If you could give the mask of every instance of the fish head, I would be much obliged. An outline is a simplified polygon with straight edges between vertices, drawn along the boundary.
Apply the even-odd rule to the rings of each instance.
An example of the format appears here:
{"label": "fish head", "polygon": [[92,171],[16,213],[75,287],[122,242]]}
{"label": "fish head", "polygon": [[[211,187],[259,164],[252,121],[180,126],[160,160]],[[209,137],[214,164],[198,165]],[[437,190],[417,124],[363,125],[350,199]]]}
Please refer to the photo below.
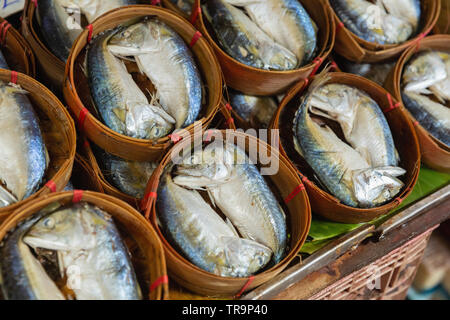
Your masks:
{"label": "fish head", "polygon": [[113,35],[109,41],[108,46],[109,50],[115,55],[122,56],[130,56],[148,53],[155,51],[155,43],[154,39],[158,39],[158,36],[154,34],[158,30],[150,29],[146,21],[144,21],[124,28]]}
{"label": "fish head", "polygon": [[89,245],[89,240],[83,235],[90,234],[87,229],[91,228],[91,224],[86,221],[86,217],[82,214],[81,210],[63,209],[47,215],[42,218],[34,225],[30,229],[24,238],[24,242],[34,248],[42,248],[50,250],[69,250],[73,248],[83,248]]}
{"label": "fish head", "polygon": [[419,92],[445,79],[447,75],[446,67],[445,63],[439,54],[435,52],[428,52],[418,56],[407,66],[403,75],[403,82],[406,83],[405,88],[406,91],[414,91]]}
{"label": "fish head", "polygon": [[217,143],[213,143],[200,150],[194,151],[192,155],[183,159],[182,163],[176,166],[175,171],[176,177],[174,178],[174,182],[179,185],[196,189],[219,184],[227,182],[232,177],[234,172],[233,168],[236,163],[234,156],[228,149],[224,148],[222,142]]}

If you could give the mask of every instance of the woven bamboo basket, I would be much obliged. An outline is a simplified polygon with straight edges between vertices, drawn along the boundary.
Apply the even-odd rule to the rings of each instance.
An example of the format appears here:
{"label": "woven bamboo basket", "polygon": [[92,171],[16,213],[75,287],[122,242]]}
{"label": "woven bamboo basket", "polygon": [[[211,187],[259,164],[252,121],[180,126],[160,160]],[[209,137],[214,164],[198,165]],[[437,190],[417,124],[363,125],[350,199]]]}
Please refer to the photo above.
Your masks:
{"label": "woven bamboo basket", "polygon": [[[401,101],[401,79],[404,67],[413,56],[418,52],[429,50],[438,50],[445,51],[450,53],[450,35],[435,35],[424,38],[420,43],[420,47],[414,46],[404,52],[391,72],[386,81],[385,86],[394,96],[397,100]],[[410,120],[414,125],[418,138],[422,155],[422,161],[430,167],[440,171],[450,172],[450,148],[432,136],[419,124],[409,112],[407,112]]]}
{"label": "woven bamboo basket", "polygon": [[2,221],[16,209],[21,206],[25,205],[36,198],[54,191],[60,191],[65,187],[70,178],[75,155],[76,143],[76,134],[73,121],[65,108],[61,103],[48,89],[38,82],[26,75],[9,71],[0,69],[0,80],[8,83],[12,80],[29,92],[28,96],[35,109],[40,121],[40,125],[43,136],[50,158],[50,162],[41,188],[35,193],[26,199],[6,207],[0,209],[0,222]]}
{"label": "woven bamboo basket", "polygon": [[313,212],[318,214],[330,220],[342,223],[357,223],[368,222],[395,209],[409,195],[417,180],[420,168],[420,152],[417,137],[407,114],[402,106],[398,106],[397,101],[389,95],[387,91],[378,85],[364,78],[351,74],[334,72],[329,74],[331,78],[328,83],[338,83],[353,86],[365,92],[375,100],[385,114],[393,136],[395,145],[399,153],[401,160],[399,166],[407,171],[405,175],[399,178],[406,184],[396,197],[384,205],[367,209],[351,207],[343,204],[335,197],[322,189],[315,179],[313,170],[297,152],[294,147],[292,129],[294,116],[300,104],[300,98],[305,89],[305,84],[301,82],[291,89],[282,102],[272,121],[271,129],[278,129],[280,133],[280,152],[289,159],[296,168],[306,187],[310,200]]}
{"label": "woven bamboo basket", "polygon": [[450,1],[448,0],[441,0],[441,9],[439,17],[437,22],[434,28],[433,29],[433,33],[436,34],[450,34]]}
{"label": "woven bamboo basket", "polygon": [[[223,137],[228,133],[230,138],[229,142],[244,138],[247,150],[250,143],[258,146],[258,150],[267,155],[267,151],[279,157],[279,170],[277,174],[269,177],[269,182],[273,184],[276,190],[272,189],[276,195],[285,200],[284,204],[287,221],[289,237],[289,249],[281,262],[273,267],[250,278],[241,278],[221,277],[205,271],[194,265],[177,252],[166,239],[157,222],[157,214],[155,198],[148,197],[143,204],[145,215],[151,221],[163,244],[166,256],[169,274],[179,284],[192,291],[203,295],[219,297],[224,296],[229,297],[234,295],[238,296],[244,292],[252,289],[271,279],[281,272],[298,253],[308,234],[311,221],[311,213],[307,195],[300,180],[296,174],[294,169],[284,157],[278,154],[277,150],[271,147],[264,142],[252,136],[235,131],[229,131],[207,130],[202,137],[206,138],[210,132]],[[184,147],[189,147],[192,140],[184,139],[172,148],[155,171],[147,187],[147,194],[156,194],[161,174],[170,162],[172,153],[177,153]]]}
{"label": "woven bamboo basket", "polygon": [[[65,62],[56,57],[50,50],[42,39],[40,32],[40,28],[37,22],[36,13],[36,6],[39,2],[36,0],[26,0],[22,16],[21,32],[25,39],[27,40],[36,56],[38,63],[39,74],[49,87],[50,86],[56,90],[61,91],[64,79]],[[141,0],[142,3],[148,3],[148,1]]]}
{"label": "woven bamboo basket", "polygon": [[36,73],[35,58],[33,53],[29,45],[19,32],[7,22],[8,21],[0,17],[0,49],[4,56],[11,70],[14,70],[30,76],[31,77],[35,77]]}
{"label": "woven bamboo basket", "polygon": [[[77,191],[59,192],[36,199],[25,206],[19,207],[0,227],[0,239],[3,239],[8,232],[13,229],[22,221],[28,218],[40,210],[53,203],[57,202],[63,205],[68,205],[73,202],[78,201],[83,201],[97,206],[105,211],[112,216],[129,250],[134,268],[144,297],[151,300],[159,300],[168,299],[168,286],[164,253],[161,242],[160,242],[156,233],[148,222],[137,211],[127,204],[113,197],[90,191]],[[167,281],[160,281],[164,279]]]}
{"label": "woven bamboo basket", "polygon": [[[171,146],[173,140],[168,136],[154,141],[132,138],[115,132],[102,123],[96,115],[85,76],[81,70],[81,63],[86,52],[85,48],[88,42],[89,30],[85,30],[79,37],[73,47],[66,67],[65,82],[63,92],[74,117],[78,119],[79,129],[84,132],[89,139],[104,150],[121,158],[138,161],[150,161],[155,160]],[[186,134],[194,131],[194,126],[200,124],[203,128],[207,127],[218,109],[222,98],[222,81],[220,67],[212,50],[205,39],[200,38],[191,49],[196,59],[207,92],[205,96],[207,102],[203,105],[198,121],[183,130]],[[191,40],[196,38],[196,30],[184,19],[166,9],[148,5],[137,5],[113,10],[97,19],[92,25],[93,29],[92,36],[111,28],[131,19],[152,15],[157,17],[177,31],[182,38],[189,44]],[[140,83],[150,89],[148,81],[147,80]],[[138,76],[140,72],[135,68],[132,74]],[[89,111],[88,113],[83,115],[84,111]]]}
{"label": "woven bamboo basket", "polygon": [[325,0],[327,6],[332,12],[336,26],[336,39],[334,48],[338,54],[351,61],[372,63],[377,62],[381,62],[388,59],[400,56],[402,52],[431,32],[438,19],[441,7],[440,0],[421,0],[422,15],[421,19],[420,30],[415,37],[403,43],[396,45],[383,45],[369,42],[360,38],[346,28],[337,16],[331,6],[329,0]]}
{"label": "woven bamboo basket", "polygon": [[295,70],[283,71],[269,71],[251,67],[241,63],[231,57],[220,48],[209,31],[208,23],[201,13],[200,0],[195,0],[195,4],[191,20],[212,46],[219,60],[227,85],[246,94],[267,96],[281,93],[285,91],[298,81],[306,78],[312,73],[316,71],[329,54],[334,44],[334,35],[335,29],[331,11],[320,1],[315,1],[299,0],[316,23],[319,29],[318,36],[318,52],[314,60],[307,65]]}

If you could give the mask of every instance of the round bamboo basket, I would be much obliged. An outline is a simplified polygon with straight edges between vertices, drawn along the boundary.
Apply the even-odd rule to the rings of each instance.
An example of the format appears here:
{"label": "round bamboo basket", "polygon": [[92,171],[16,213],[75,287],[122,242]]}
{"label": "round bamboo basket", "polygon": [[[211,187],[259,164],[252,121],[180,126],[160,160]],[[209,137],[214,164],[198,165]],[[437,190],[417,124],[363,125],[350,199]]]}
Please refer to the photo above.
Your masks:
{"label": "round bamboo basket", "polygon": [[19,32],[8,23],[6,19],[0,18],[0,49],[4,56],[6,61],[8,64],[10,69],[27,75],[34,78],[36,74],[35,57],[29,45]]}
{"label": "round bamboo basket", "polygon": [[[237,131],[221,130],[207,130],[202,137],[207,137],[209,132],[225,137],[229,133],[230,142],[236,139],[244,139],[248,153],[249,144],[258,145],[258,150],[265,154],[269,153],[279,158],[279,171],[275,175],[268,177],[269,183],[273,184],[274,194],[285,201],[280,202],[284,207],[287,218],[289,248],[283,260],[275,266],[255,275],[251,278],[242,278],[222,277],[208,272],[194,265],[177,252],[166,239],[157,222],[156,200],[150,197],[143,206],[146,217],[151,221],[163,244],[166,256],[169,274],[177,283],[196,293],[209,296],[219,297],[223,296],[227,297],[239,295],[258,286],[279,274],[297,255],[307,236],[311,222],[311,212],[308,197],[301,181],[296,174],[294,169],[284,157],[279,155],[278,151],[257,138]],[[172,148],[155,171],[147,187],[147,194],[152,193],[156,194],[161,174],[170,162],[172,153],[176,154],[185,147],[189,147],[193,139],[184,139]]]}
{"label": "round bamboo basket", "polygon": [[[396,197],[384,205],[367,209],[351,207],[343,204],[335,197],[322,189],[315,179],[315,175],[312,169],[294,148],[292,127],[295,114],[300,104],[300,98],[305,89],[304,83],[299,83],[291,89],[282,102],[272,121],[271,129],[278,129],[280,133],[280,152],[289,159],[296,168],[306,187],[310,200],[313,212],[333,221],[343,223],[357,223],[368,222],[389,212],[398,206],[411,192],[417,180],[420,168],[420,152],[417,137],[407,114],[402,106],[389,111],[391,107],[387,91],[378,85],[364,78],[351,74],[334,72],[329,74],[330,78],[329,83],[338,83],[353,86],[369,94],[378,104],[385,114],[393,136],[395,145],[399,153],[401,160],[399,166],[408,171],[400,179],[404,182],[404,186]],[[394,106],[397,101],[391,97]]]}
{"label": "round bamboo basket", "polygon": [[[161,242],[159,240],[157,235],[149,223],[137,211],[127,204],[113,197],[90,191],[83,191],[77,190],[77,199],[81,191],[83,196],[78,201],[83,201],[97,206],[112,216],[117,227],[123,239],[129,250],[134,268],[140,284],[143,296],[150,300],[163,300],[168,299],[168,282],[164,281],[150,292],[149,288],[159,279],[163,279],[167,274],[164,254]],[[19,207],[10,218],[7,219],[0,227],[0,239],[4,238],[8,231],[13,230],[18,224],[52,203],[59,202],[62,206],[71,204],[74,200],[74,191],[56,193],[36,199],[25,206]]]}
{"label": "round bamboo basket", "polygon": [[[401,92],[401,80],[404,67],[413,56],[418,52],[430,50],[438,50],[450,53],[450,35],[435,35],[424,38],[420,43],[420,47],[415,46],[410,48],[402,54],[395,66],[391,71],[385,83],[385,87],[391,92],[398,101],[402,101]],[[419,141],[422,157],[422,161],[430,167],[439,171],[450,172],[450,148],[435,138],[424,129],[406,109],[409,118],[413,124]]]}
{"label": "round bamboo basket", "polygon": [[[154,141],[132,138],[113,131],[100,121],[95,111],[86,78],[81,69],[81,65],[86,52],[85,48],[87,44],[89,31],[85,30],[78,38],[74,44],[66,66],[65,79],[63,94],[76,120],[84,119],[83,127],[79,127],[91,141],[108,152],[124,159],[139,161],[150,161],[158,159],[171,145],[172,141],[168,136]],[[199,119],[194,123],[181,131],[186,135],[194,131],[194,126],[200,124],[203,128],[207,127],[218,109],[222,98],[222,81],[220,67],[212,50],[205,39],[200,38],[191,49],[194,55],[207,91],[205,97],[207,102],[203,104]],[[173,28],[189,44],[196,35],[196,29],[185,20],[167,9],[148,5],[136,5],[113,10],[97,19],[93,24],[92,37],[103,31],[114,27],[133,18],[145,17],[150,15],[155,16]],[[80,116],[81,111],[88,109],[89,111],[85,118]],[[133,74],[138,75],[140,71],[134,70]]]}
{"label": "round bamboo basket", "polygon": [[[36,56],[38,63],[38,67],[40,76],[44,80],[46,84],[58,91],[62,89],[64,79],[65,63],[54,55],[42,39],[39,26],[37,22],[36,14],[36,5],[39,1],[31,0],[26,0],[22,16],[21,31],[24,38],[27,40]],[[145,3],[149,1],[141,1]]]}
{"label": "round bamboo basket", "polygon": [[[75,155],[76,143],[76,134],[73,121],[65,108],[57,98],[44,86],[32,78],[26,75],[18,73],[16,83],[28,92],[28,96],[39,118],[41,131],[50,157],[50,162],[40,189],[28,198],[6,207],[0,209],[0,222],[2,221],[15,210],[19,207],[25,205],[36,198],[51,192],[50,188],[45,186],[46,183],[53,182],[54,190],[59,191],[63,189],[67,184],[70,178]],[[7,83],[11,81],[12,77],[12,72],[8,70],[4,70],[0,69],[0,80]]]}
{"label": "round bamboo basket", "polygon": [[351,61],[373,63],[382,61],[400,56],[402,52],[419,41],[427,34],[431,32],[438,19],[441,7],[440,0],[422,0],[421,3],[422,14],[420,26],[420,31],[412,38],[404,43],[383,45],[366,41],[357,36],[345,27],[332,8],[328,0],[326,0],[326,5],[332,12],[336,26],[336,34],[335,49],[337,53]]}
{"label": "round bamboo basket", "polygon": [[[194,24],[200,31],[212,46],[219,60],[227,85],[246,94],[263,96],[274,95],[284,92],[301,79],[305,79],[319,67],[322,61],[324,61],[330,53],[334,45],[335,27],[331,12],[322,1],[315,1],[299,0],[319,28],[318,39],[317,53],[313,62],[298,69],[286,71],[271,71],[251,67],[239,62],[231,57],[218,45],[209,31],[208,23],[201,13],[200,4],[200,0],[195,0],[192,18]],[[196,15],[198,12],[198,18],[194,19]]]}
{"label": "round bamboo basket", "polygon": [[433,29],[433,33],[436,34],[450,34],[450,1],[448,0],[441,0],[441,9],[439,17],[437,22],[434,28]]}

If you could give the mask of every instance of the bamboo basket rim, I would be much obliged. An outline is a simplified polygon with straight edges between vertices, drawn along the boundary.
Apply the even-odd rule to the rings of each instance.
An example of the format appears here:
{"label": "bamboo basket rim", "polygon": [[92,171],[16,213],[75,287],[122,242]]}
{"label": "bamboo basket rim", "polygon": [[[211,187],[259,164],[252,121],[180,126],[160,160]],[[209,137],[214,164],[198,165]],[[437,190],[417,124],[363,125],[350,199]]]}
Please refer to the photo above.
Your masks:
{"label": "bamboo basket rim", "polygon": [[[198,31],[182,17],[167,9],[156,6],[138,4],[140,5],[133,5],[125,6],[111,10],[97,18],[92,24],[93,28],[92,37],[96,35],[95,31],[96,27],[101,27],[103,22],[109,19],[110,16],[118,12],[136,11],[136,16],[143,16],[155,15],[159,17],[161,13],[175,17],[181,24],[194,34]],[[64,87],[68,89],[80,109],[85,108],[74,86],[74,67],[76,58],[88,44],[83,42],[89,37],[90,33],[89,29],[84,29],[73,44],[70,54],[65,67],[64,82]],[[94,126],[111,136],[131,143],[138,144],[150,145],[154,148],[158,148],[164,151],[171,142],[170,135],[154,140],[133,138],[119,133],[113,130],[99,120],[90,111],[86,116],[86,121],[91,121]],[[219,88],[223,86],[219,63],[213,51],[208,44],[206,40],[200,37],[195,45],[201,45],[211,58],[211,63],[216,64],[217,69],[220,73],[219,82]],[[217,94],[215,101],[208,101],[207,105],[217,106],[221,99],[221,94]],[[196,122],[208,123],[212,115],[196,120]],[[193,129],[194,124],[182,129],[189,131]],[[196,56],[194,52],[191,50],[192,54]]]}
{"label": "bamboo basket rim", "polygon": [[[183,263],[184,267],[204,275],[211,279],[225,281],[235,284],[239,284],[248,280],[252,277],[261,277],[273,272],[282,270],[287,267],[288,263],[294,259],[303,245],[307,238],[311,224],[312,215],[308,195],[304,188],[296,196],[301,196],[303,202],[305,206],[301,212],[306,218],[306,225],[302,229],[302,234],[297,241],[294,246],[289,248],[290,249],[279,263],[266,270],[258,273],[252,276],[239,278],[229,277],[225,277],[217,275],[202,269],[185,258],[168,242],[161,229],[155,221],[157,215],[156,211],[156,202],[154,199],[146,204],[143,209],[146,218],[151,221],[154,228],[160,237],[164,247],[179,261]],[[182,140],[173,147],[166,155],[158,167],[153,173],[148,185],[146,193],[151,192],[157,193],[160,177],[169,163],[171,154],[178,151],[185,144],[191,143]],[[231,130],[234,136],[243,136],[251,140],[261,143],[263,147],[277,155],[279,159],[286,167],[286,175],[290,174],[292,178],[296,179],[299,185],[303,185],[292,165],[289,162],[279,151],[263,141],[252,136],[235,130]],[[211,131],[221,132],[223,134],[230,131],[230,129],[225,130],[209,129],[204,132]]]}
{"label": "bamboo basket rim", "polygon": [[[85,190],[74,190],[49,194],[35,199],[25,207],[20,207],[0,225],[0,239],[3,239],[7,232],[12,229],[25,218],[37,213],[42,207],[55,202],[68,202],[73,200],[74,196],[74,192],[81,192],[81,197],[80,202],[86,202],[102,207],[106,205],[114,206],[131,217],[134,225],[138,225],[144,229],[152,240],[153,247],[158,254],[158,261],[155,265],[158,274],[155,278],[167,276],[165,257],[162,244],[157,234],[149,222],[145,219],[132,207],[128,204],[114,197],[97,192]],[[164,300],[168,298],[168,282],[164,281],[154,290],[156,298],[151,300]],[[107,210],[103,209],[114,218],[116,214],[113,214]],[[153,293],[149,291],[149,296],[145,298],[150,299]],[[150,260],[150,257],[146,257],[146,260]],[[153,277],[153,273],[149,276]]]}
{"label": "bamboo basket rim", "polygon": [[[204,35],[208,40],[208,41],[212,47],[223,55],[228,57],[232,61],[241,68],[256,72],[260,72],[263,74],[273,76],[294,74],[297,73],[312,69],[318,64],[314,63],[319,58],[323,60],[332,52],[335,36],[335,26],[329,9],[319,0],[317,3],[321,4],[324,10],[327,14],[327,18],[329,22],[326,34],[322,48],[308,64],[292,70],[269,70],[253,67],[242,63],[235,59],[223,50],[216,42],[207,30],[203,17],[203,9],[199,9],[200,0],[195,0],[192,12],[194,12],[198,10],[199,14],[197,19],[202,27]],[[311,18],[315,23],[315,21]]]}
{"label": "bamboo basket rim", "polygon": [[[345,28],[363,51],[372,52],[386,52],[392,49],[397,49],[401,47],[403,50],[407,48],[421,40],[425,36],[431,32],[437,21],[439,17],[439,13],[441,8],[441,0],[429,0],[435,4],[435,11],[431,13],[433,13],[433,17],[428,25],[427,23],[421,28],[422,32],[418,32],[415,36],[410,38],[406,41],[398,44],[380,44],[368,41],[361,38],[347,28],[337,15],[330,3],[329,0],[325,0],[332,12],[334,18],[342,28]],[[423,11],[420,13],[423,14]]]}
{"label": "bamboo basket rim", "polygon": [[[39,88],[39,92],[36,91],[36,94],[45,95],[55,103],[54,108],[57,108],[65,118],[65,120],[69,123],[69,127],[67,127],[67,137],[69,141],[69,147],[70,151],[67,159],[65,159],[58,171],[51,177],[45,177],[39,189],[27,198],[12,204],[6,207],[0,208],[0,219],[12,214],[10,210],[26,204],[35,199],[40,197],[47,188],[43,183],[46,179],[52,181],[59,180],[69,169],[70,171],[74,161],[76,150],[76,133],[73,120],[68,112],[60,100],[47,88],[42,84],[33,78],[25,74],[17,72],[17,84],[24,88],[29,86],[28,83]],[[2,78],[11,79],[11,75],[14,71],[4,69],[0,69],[0,79]],[[50,158],[50,164],[52,161]]]}
{"label": "bamboo basket rim", "polygon": [[[343,203],[335,196],[319,187],[316,183],[309,180],[305,182],[306,185],[313,188],[323,197],[329,201],[344,208],[349,211],[360,214],[363,219],[364,215],[373,213],[377,211],[386,209],[386,211],[392,210],[398,198],[405,198],[411,193],[414,185],[415,185],[420,168],[420,164],[421,157],[419,152],[420,148],[415,131],[405,112],[405,107],[402,105],[396,109],[400,111],[403,116],[405,125],[409,128],[410,133],[416,138],[413,142],[415,148],[418,152],[416,161],[419,165],[415,165],[412,175],[411,181],[404,181],[404,185],[401,191],[393,198],[382,205],[371,208],[362,208],[349,206]],[[283,99],[277,111],[272,119],[270,129],[278,129],[281,114],[291,101],[295,97],[302,94],[312,81],[307,82],[305,87],[305,82],[301,81],[289,91]],[[342,72],[332,72],[328,73],[332,78],[326,83],[339,83],[339,80],[343,77],[353,78],[355,84],[364,83],[375,87],[376,90],[387,93],[385,95],[390,95],[388,91],[379,85],[363,77],[353,74]],[[289,157],[280,140],[280,151],[291,163],[301,177],[306,177]],[[399,102],[396,98],[391,96],[393,105]],[[373,96],[363,89],[359,89],[367,94],[376,101]],[[358,88],[359,85],[353,85]]]}

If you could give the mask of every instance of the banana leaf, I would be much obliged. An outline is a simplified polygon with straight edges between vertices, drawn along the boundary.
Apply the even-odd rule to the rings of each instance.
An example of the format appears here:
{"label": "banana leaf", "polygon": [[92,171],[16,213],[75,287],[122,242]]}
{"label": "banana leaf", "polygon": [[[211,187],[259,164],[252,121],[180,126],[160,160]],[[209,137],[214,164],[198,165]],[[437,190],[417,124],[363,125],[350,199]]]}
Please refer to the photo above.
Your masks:
{"label": "banana leaf", "polygon": [[[411,193],[403,202],[400,206],[388,214],[368,223],[378,226],[403,209],[419,200],[420,200],[450,183],[450,174],[435,171],[430,169],[425,166],[422,166],[417,183]],[[300,251],[302,253],[311,254],[318,250],[336,238],[345,234],[364,224],[345,224],[328,221],[313,215],[310,231],[308,235],[308,239],[305,243]]]}

